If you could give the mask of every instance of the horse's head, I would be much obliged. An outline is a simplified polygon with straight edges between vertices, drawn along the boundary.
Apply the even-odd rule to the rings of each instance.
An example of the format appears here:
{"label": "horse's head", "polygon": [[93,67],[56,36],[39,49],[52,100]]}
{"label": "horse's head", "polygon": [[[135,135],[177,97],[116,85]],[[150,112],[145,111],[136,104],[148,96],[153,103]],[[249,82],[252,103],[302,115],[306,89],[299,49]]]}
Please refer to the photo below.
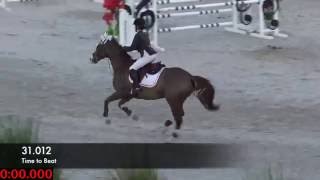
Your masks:
{"label": "horse's head", "polygon": [[101,36],[101,40],[100,41],[96,47],[96,50],[92,53],[92,57],[90,59],[91,62],[95,64],[99,62],[101,60],[105,58],[110,58],[112,54],[115,50],[114,48],[117,43],[115,39],[111,36],[105,34]]}

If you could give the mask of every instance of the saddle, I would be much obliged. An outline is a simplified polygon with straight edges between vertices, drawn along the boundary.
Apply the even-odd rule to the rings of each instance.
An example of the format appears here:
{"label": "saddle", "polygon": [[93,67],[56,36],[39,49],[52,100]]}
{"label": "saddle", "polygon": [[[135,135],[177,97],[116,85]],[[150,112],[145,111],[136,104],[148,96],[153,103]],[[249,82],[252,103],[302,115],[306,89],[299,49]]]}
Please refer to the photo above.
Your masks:
{"label": "saddle", "polygon": [[138,70],[139,78],[139,84],[140,82],[147,74],[151,74],[152,75],[157,74],[163,67],[167,67],[165,65],[159,62],[160,63],[150,63],[144,66]]}

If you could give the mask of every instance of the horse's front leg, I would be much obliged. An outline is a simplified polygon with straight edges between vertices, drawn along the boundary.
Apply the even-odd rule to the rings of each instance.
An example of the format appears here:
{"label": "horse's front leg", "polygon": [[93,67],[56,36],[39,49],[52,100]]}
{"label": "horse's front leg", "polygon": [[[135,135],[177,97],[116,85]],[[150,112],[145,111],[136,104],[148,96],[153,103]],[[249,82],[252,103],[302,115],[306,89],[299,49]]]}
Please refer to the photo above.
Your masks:
{"label": "horse's front leg", "polygon": [[107,97],[104,103],[104,110],[103,115],[104,117],[108,117],[108,111],[109,113],[108,106],[110,102],[111,102],[122,98],[123,94],[119,92],[114,92],[113,94]]}
{"label": "horse's front leg", "polygon": [[118,104],[118,107],[122,110],[128,115],[126,116],[130,116],[132,114],[132,110],[131,110],[127,107],[122,107],[122,105],[129,101],[133,98],[132,96],[129,96],[125,97],[121,98],[121,99]]}

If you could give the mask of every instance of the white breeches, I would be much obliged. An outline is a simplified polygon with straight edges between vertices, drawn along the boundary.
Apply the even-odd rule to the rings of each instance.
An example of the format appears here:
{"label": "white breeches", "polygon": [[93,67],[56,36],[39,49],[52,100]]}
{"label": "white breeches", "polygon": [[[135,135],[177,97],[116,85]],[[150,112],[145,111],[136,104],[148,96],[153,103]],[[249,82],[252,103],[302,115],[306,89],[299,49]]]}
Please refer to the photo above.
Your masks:
{"label": "white breeches", "polygon": [[161,62],[156,58],[157,56],[157,54],[150,55],[146,52],[144,52],[144,56],[138,59],[137,60],[137,61],[132,64],[129,69],[131,70],[132,69],[137,70],[149,63],[154,63]]}
{"label": "white breeches", "polygon": [[[156,59],[157,55],[158,54],[150,55],[145,51],[144,54],[144,56],[140,58],[140,53],[137,51],[132,51],[127,53],[133,58],[131,59],[137,59],[137,61],[133,64],[132,65],[129,69],[132,69],[137,70],[144,66],[145,65],[149,63],[156,63],[160,62],[160,61]],[[160,52],[164,52],[165,50],[165,49],[158,46],[153,43],[151,43],[151,47],[158,53]]]}

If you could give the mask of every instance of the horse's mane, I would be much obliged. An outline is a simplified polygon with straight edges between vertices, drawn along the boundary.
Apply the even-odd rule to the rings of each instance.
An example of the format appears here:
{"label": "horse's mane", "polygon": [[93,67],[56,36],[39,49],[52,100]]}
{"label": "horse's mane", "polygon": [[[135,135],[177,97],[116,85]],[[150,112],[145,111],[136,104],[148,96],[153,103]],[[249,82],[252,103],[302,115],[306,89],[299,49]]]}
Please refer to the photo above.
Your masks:
{"label": "horse's mane", "polygon": [[132,60],[131,56],[126,52],[124,48],[120,45],[116,39],[113,39],[114,43],[117,47],[119,49],[120,55],[129,60]]}

